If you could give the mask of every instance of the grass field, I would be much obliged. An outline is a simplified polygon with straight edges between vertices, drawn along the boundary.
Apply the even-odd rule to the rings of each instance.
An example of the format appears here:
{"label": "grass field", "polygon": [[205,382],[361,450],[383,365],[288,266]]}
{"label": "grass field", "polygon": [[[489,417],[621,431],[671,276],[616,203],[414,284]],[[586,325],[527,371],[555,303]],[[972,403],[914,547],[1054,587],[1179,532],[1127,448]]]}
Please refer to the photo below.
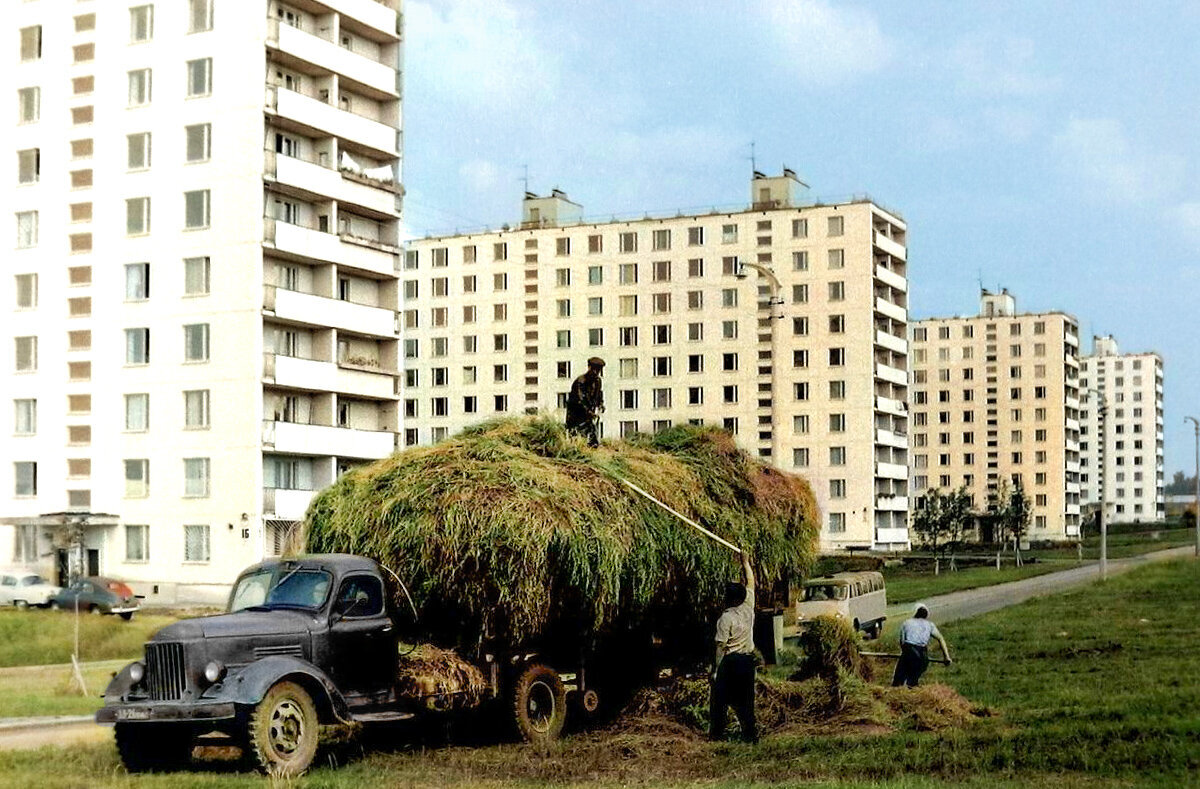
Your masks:
{"label": "grass field", "polygon": [[[70,662],[74,641],[74,614],[44,610],[29,610],[1,609],[0,614],[0,667],[58,664]],[[80,660],[85,662],[135,658],[142,654],[144,643],[152,632],[177,619],[170,615],[138,613],[129,622],[114,616],[80,615]]]}
{"label": "grass field", "polygon": [[82,672],[88,695],[83,695],[73,680],[72,668],[68,666],[26,667],[0,669],[0,718],[38,716],[80,715],[92,713],[103,704],[100,696],[113,672],[123,666],[124,660],[85,665]]}
{"label": "grass field", "polygon": [[[524,746],[417,748],[340,754],[342,769],[321,768],[289,786],[355,789],[362,786],[649,786],[714,787],[794,785],[894,789],[937,787],[1176,787],[1200,784],[1200,655],[1200,567],[1188,560],[1150,566],[1076,591],[1037,600],[944,628],[957,660],[953,667],[931,667],[927,680],[945,682],[995,714],[963,729],[935,732],[909,730],[836,736],[774,734],[757,747],[707,743],[700,737],[646,728],[579,734],[541,753]],[[266,782],[221,764],[200,765],[194,772],[134,778],[123,775],[112,746],[87,746],[64,750],[0,753],[0,785],[56,787],[262,787]]]}

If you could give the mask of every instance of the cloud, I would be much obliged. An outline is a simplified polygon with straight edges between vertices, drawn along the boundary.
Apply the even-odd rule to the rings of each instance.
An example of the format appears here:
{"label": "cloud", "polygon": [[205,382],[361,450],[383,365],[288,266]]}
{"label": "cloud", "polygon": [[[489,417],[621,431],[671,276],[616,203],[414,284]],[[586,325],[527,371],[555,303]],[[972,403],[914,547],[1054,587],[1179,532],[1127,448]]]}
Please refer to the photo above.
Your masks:
{"label": "cloud", "polygon": [[1073,118],[1053,139],[1052,144],[1063,168],[1095,191],[1096,196],[1120,202],[1157,201],[1170,196],[1179,186],[1185,161],[1182,156],[1151,150],[1130,140],[1119,121],[1112,119],[1085,119]]}
{"label": "cloud", "polygon": [[1022,98],[1028,98],[1058,92],[1062,86],[1061,78],[1038,74],[1035,67],[1035,48],[1032,40],[1025,38],[1004,38],[990,35],[974,34],[960,39],[950,50],[947,61],[959,87],[966,92]]}
{"label": "cloud", "polygon": [[775,54],[803,78],[822,84],[834,84],[879,70],[892,58],[894,47],[871,12],[843,4],[836,5],[826,0],[793,0],[787,3],[776,0],[760,0],[759,17],[779,49]]}

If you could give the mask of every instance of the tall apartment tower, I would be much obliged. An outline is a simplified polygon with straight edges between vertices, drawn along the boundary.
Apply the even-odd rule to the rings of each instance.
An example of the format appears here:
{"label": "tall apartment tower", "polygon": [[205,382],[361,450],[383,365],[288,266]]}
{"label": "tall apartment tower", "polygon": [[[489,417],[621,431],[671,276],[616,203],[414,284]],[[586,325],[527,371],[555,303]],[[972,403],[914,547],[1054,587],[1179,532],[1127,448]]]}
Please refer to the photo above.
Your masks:
{"label": "tall apartment tower", "polygon": [[603,435],[622,436],[687,422],[723,426],[749,452],[811,479],[822,512],[824,548],[906,546],[907,302],[905,222],[868,199],[836,204],[815,204],[796,175],[787,170],[778,178],[754,173],[750,206],[737,211],[592,222],[582,219],[582,208],[557,189],[548,196],[525,195],[522,223],[514,228],[410,241],[402,273],[405,373],[403,396],[406,445],[433,443],[473,423],[506,414],[551,413],[562,419],[570,385],[592,355],[605,359]]}
{"label": "tall apartment tower", "polygon": [[[1003,479],[1012,487],[1020,485],[1034,506],[1028,537],[1034,540],[1063,540],[1078,535],[1080,512],[1080,397],[1077,320],[1064,312],[1017,313],[1014,297],[1005,290],[993,293],[983,290],[979,316],[927,319],[911,323],[912,403],[910,444],[911,458],[911,496],[920,497],[932,487],[945,491],[965,486],[982,512]],[[985,521],[980,538],[992,539]]]}
{"label": "tall apartment tower", "polygon": [[[1090,510],[1100,508],[1102,485],[1105,489],[1107,503],[1106,520],[1110,522],[1159,520],[1165,517],[1163,414],[1163,360],[1157,353],[1121,354],[1113,336],[1093,337],[1093,353],[1081,359],[1081,494],[1083,505]],[[1100,394],[1104,395],[1107,408],[1104,435],[1100,423]]]}
{"label": "tall apartment tower", "polygon": [[0,562],[40,566],[50,577],[101,573],[127,580],[151,601],[218,600],[240,567],[282,547],[312,494],[346,467],[391,453],[398,424],[397,246],[400,202],[401,0],[309,0],[295,4],[198,0],[116,3],[33,0],[10,6],[3,82],[18,111],[10,121],[4,205],[17,236],[0,281],[3,407],[0,434]]}

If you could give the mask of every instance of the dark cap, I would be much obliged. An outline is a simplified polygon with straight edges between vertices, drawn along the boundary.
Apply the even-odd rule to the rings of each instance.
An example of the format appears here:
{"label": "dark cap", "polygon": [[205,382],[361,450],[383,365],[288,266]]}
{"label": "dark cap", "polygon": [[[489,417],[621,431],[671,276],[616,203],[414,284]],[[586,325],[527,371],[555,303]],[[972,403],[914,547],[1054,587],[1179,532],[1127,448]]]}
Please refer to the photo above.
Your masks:
{"label": "dark cap", "polygon": [[605,366],[604,360],[598,357],[590,357],[587,362],[589,367],[597,367],[601,368]]}

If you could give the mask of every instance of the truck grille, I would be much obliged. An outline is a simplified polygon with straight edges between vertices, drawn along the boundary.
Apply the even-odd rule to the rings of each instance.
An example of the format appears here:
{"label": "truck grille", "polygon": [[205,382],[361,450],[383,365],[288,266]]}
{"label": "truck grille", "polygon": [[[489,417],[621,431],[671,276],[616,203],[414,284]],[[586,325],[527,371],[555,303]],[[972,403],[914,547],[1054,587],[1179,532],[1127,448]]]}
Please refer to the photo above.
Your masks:
{"label": "truck grille", "polygon": [[145,650],[146,664],[146,677],[145,681],[151,700],[160,701],[178,700],[182,698],[186,685],[186,678],[184,667],[183,645],[179,643],[148,643]]}

